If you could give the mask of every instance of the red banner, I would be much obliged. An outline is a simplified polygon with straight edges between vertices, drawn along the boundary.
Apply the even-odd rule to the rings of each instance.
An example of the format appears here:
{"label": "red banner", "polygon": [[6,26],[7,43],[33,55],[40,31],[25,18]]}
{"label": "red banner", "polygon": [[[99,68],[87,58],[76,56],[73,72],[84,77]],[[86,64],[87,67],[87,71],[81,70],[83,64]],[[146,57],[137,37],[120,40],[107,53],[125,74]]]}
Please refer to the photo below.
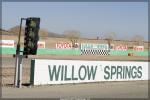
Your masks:
{"label": "red banner", "polygon": [[133,46],[133,50],[136,51],[144,51],[144,46]]}
{"label": "red banner", "polygon": [[56,49],[68,49],[72,48],[72,44],[67,42],[58,42],[60,43],[56,43]]}

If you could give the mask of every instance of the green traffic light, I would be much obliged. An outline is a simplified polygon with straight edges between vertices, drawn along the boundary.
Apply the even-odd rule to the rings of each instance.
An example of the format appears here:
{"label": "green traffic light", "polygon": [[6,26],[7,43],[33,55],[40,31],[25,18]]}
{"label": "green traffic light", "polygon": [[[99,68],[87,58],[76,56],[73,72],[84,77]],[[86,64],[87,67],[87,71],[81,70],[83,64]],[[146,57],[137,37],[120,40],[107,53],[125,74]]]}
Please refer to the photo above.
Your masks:
{"label": "green traffic light", "polygon": [[37,42],[39,38],[38,34],[39,30],[40,26],[39,28],[40,24],[40,18],[30,17],[31,18],[27,18],[26,21],[25,35],[24,42],[24,55],[31,55],[29,54],[35,55],[37,50]]}
{"label": "green traffic light", "polygon": [[30,27],[36,27],[36,23],[33,21],[30,22]]}
{"label": "green traffic light", "polygon": [[34,32],[30,31],[29,33],[29,37],[34,38],[35,36]]}
{"label": "green traffic light", "polygon": [[28,46],[30,48],[34,48],[34,45],[32,41],[29,41]]}

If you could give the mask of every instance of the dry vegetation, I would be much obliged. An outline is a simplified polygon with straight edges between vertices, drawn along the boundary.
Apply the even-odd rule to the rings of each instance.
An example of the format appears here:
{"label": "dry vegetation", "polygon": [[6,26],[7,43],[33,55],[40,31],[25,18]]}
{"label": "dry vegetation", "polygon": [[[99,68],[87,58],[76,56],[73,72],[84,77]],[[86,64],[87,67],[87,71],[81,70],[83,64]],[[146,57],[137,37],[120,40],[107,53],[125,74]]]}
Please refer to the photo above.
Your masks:
{"label": "dry vegetation", "polygon": [[[143,37],[139,35],[134,35],[136,36],[132,37],[132,41],[120,40],[116,40],[117,38],[116,34],[113,32],[107,33],[105,37],[105,39],[102,39],[104,40],[98,38],[94,39],[90,39],[80,38],[81,33],[79,32],[81,31],[73,30],[68,30],[63,32],[65,33],[61,34],[55,33],[54,32],[50,32],[46,29],[43,29],[43,28],[39,30],[40,41],[45,41],[46,43],[46,48],[55,48],[55,44],[59,42],[69,42],[73,44],[77,42],[77,43],[81,44],[79,43],[98,43],[115,44],[119,44],[128,45],[128,48],[131,49],[132,49],[133,45],[143,45],[147,50],[150,45],[150,43],[146,42],[144,42],[144,38]],[[19,28],[19,26],[16,26],[12,28],[7,31],[3,30],[0,30],[2,35],[2,39],[5,40],[15,40],[17,43],[18,38]],[[21,37],[21,45],[23,45],[24,38],[23,34]],[[24,26],[22,29],[22,34],[24,33]]]}
{"label": "dry vegetation", "polygon": [[[61,41],[62,42],[70,42],[71,44],[71,41],[67,38],[62,38],[48,37],[40,37],[40,41],[45,41],[46,43],[46,48],[55,48],[55,44]],[[78,39],[78,43],[101,43],[99,44],[106,43],[107,45],[108,41],[107,40],[103,40],[91,39]],[[132,46],[137,44],[137,42],[135,41],[127,41],[115,40],[111,43],[116,44],[121,44],[128,45],[129,48],[132,48]],[[13,40],[17,41],[18,39],[18,37],[13,35],[2,35],[2,39],[5,40]],[[148,42],[144,42],[144,45],[145,49],[149,49],[148,48],[149,43]],[[21,44],[23,44],[24,36],[21,36]]]}

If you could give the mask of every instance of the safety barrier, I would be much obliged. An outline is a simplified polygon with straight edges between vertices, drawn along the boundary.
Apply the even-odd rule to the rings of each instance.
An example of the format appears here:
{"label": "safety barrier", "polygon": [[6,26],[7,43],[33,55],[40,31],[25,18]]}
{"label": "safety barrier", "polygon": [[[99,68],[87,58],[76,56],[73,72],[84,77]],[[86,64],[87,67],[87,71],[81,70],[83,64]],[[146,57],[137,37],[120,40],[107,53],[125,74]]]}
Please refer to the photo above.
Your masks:
{"label": "safety barrier", "polygon": [[126,51],[120,51],[118,50],[119,51],[115,50],[112,51],[111,49],[110,54],[111,55],[124,56],[129,56],[127,55],[131,53],[132,54],[134,55],[132,56],[146,56],[150,55],[150,51],[145,51],[147,50],[139,52],[139,51],[128,50]]}
{"label": "safety barrier", "polygon": [[43,54],[47,54],[60,55],[81,55],[81,51],[78,49],[38,49],[37,54],[39,55]]}
{"label": "safety barrier", "polygon": [[[48,54],[57,55],[81,55],[81,51],[78,49],[50,49],[46,48],[44,49],[38,49],[37,51],[37,55],[44,55]],[[16,48],[0,48],[1,54],[15,54],[16,52]],[[22,47],[21,50],[23,50]]]}
{"label": "safety barrier", "polygon": [[[82,53],[80,49],[52,49],[47,48],[43,49],[38,49],[37,52],[38,55],[52,54],[53,55],[81,55]],[[119,51],[114,50],[110,50],[109,55],[110,55],[114,56],[112,55],[120,56],[128,56],[129,53],[133,53],[134,56],[148,56],[149,55],[150,57],[150,51],[145,51],[147,50],[140,52],[142,51],[135,51],[131,50],[123,51],[117,50]],[[16,52],[16,48],[0,48],[1,55],[2,54],[15,54]],[[21,50],[23,50],[22,48]]]}
{"label": "safety barrier", "polygon": [[94,82],[111,81],[124,81],[145,80],[149,80],[149,76],[148,71],[149,71],[148,66],[148,62],[144,62],[128,61],[92,61],[72,60],[57,60],[39,59],[35,59],[31,61],[31,65],[30,82],[32,85],[36,85],[53,84],[57,84],[76,83]]}

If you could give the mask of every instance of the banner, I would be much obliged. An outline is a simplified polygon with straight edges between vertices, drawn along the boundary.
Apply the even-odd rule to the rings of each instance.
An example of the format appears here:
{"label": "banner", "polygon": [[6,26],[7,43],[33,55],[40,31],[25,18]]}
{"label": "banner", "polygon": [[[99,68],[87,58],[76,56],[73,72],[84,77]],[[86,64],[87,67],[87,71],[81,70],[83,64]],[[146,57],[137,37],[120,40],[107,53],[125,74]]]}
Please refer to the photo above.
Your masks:
{"label": "banner", "polygon": [[108,50],[109,48],[108,44],[93,44],[81,43],[81,45],[80,49],[83,50],[94,50],[92,49],[101,50]]}
{"label": "banner", "polygon": [[38,41],[38,48],[45,48],[45,42],[43,41]]}
{"label": "banner", "polygon": [[144,51],[144,46],[133,46],[133,50],[136,51]]}
{"label": "banner", "polygon": [[126,45],[121,45],[123,44],[117,45],[111,44],[111,45],[110,49],[113,50],[126,51],[128,50],[128,46]]}
{"label": "banner", "polygon": [[58,84],[73,83],[92,82],[111,81],[124,81],[143,80],[148,80],[148,62],[144,62],[126,61],[93,61],[67,60],[48,60],[40,59],[36,59],[31,61],[31,73],[30,80],[31,84],[35,85],[50,84]]}
{"label": "banner", "polygon": [[71,49],[72,47],[72,43],[64,42],[58,42],[60,43],[56,43],[56,49]]}
{"label": "banner", "polygon": [[14,40],[0,40],[0,47],[1,47],[14,48],[15,44]]}

